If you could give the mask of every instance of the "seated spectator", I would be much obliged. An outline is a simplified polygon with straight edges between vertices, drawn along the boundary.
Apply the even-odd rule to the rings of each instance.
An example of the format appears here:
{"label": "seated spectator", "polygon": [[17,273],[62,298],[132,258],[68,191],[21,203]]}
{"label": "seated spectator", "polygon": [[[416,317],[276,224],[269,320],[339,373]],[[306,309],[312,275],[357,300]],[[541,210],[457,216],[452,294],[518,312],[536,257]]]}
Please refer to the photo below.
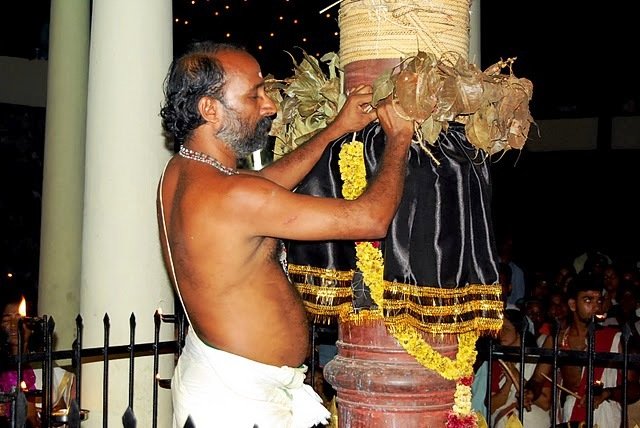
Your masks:
{"label": "seated spectator", "polygon": [[[22,316],[18,310],[23,297],[21,291],[14,287],[4,287],[0,296],[0,309],[2,313],[0,344],[0,366],[2,370],[0,374],[0,392],[7,393],[15,391],[19,382],[17,366],[10,360],[18,354],[18,327],[19,321]],[[21,386],[23,390],[31,391],[36,389],[36,374],[30,365],[26,364],[22,366],[22,381]],[[35,399],[29,399],[27,405],[27,412],[28,426],[33,428],[40,425],[36,414]],[[8,425],[11,418],[11,402],[0,403],[0,426]],[[22,329],[23,347],[22,352],[26,352],[30,331],[23,323]]]}
{"label": "seated spectator", "polygon": [[[551,324],[552,323],[557,323],[560,332],[568,328],[569,318],[569,313],[570,311],[567,302],[566,294],[561,289],[556,289],[550,294],[547,306],[547,316]],[[554,331],[552,327],[551,332]]]}
{"label": "seated spectator", "polygon": [[551,334],[551,327],[547,320],[545,311],[541,301],[534,299],[530,299],[524,302],[524,313],[530,325],[530,330],[535,338],[537,346],[541,347],[547,336]]}
{"label": "seated spectator", "polygon": [[[511,414],[518,416],[518,391],[520,371],[520,363],[498,360],[492,367],[491,390],[491,426],[498,428],[504,428]],[[533,337],[526,334],[524,339],[520,336],[525,318],[518,310],[505,310],[503,326],[499,333],[500,344],[504,346],[520,346],[521,340],[528,342],[528,346],[534,346]],[[547,397],[541,396],[536,402],[532,404],[529,411],[525,412],[523,420],[525,427],[548,427],[550,423],[550,403]],[[526,363],[524,370],[524,376],[527,381],[534,371],[536,365],[532,363]]]}
{"label": "seated spectator", "polygon": [[[586,351],[588,328],[592,318],[602,313],[602,291],[603,287],[601,277],[591,274],[581,275],[573,281],[568,298],[568,305],[571,312],[571,322],[567,328],[560,332],[560,346],[563,350]],[[621,378],[618,374],[618,369],[613,367],[595,366],[594,380],[603,387],[594,390],[594,423],[601,427],[618,427],[621,422],[621,411],[620,404],[622,397]],[[586,421],[586,405],[587,389],[596,385],[587,385],[587,374],[583,366],[563,365],[560,369],[563,391],[571,391],[571,394],[565,394],[563,407],[558,423],[580,424]],[[525,394],[525,406],[530,406],[540,396],[542,387],[546,385],[553,369],[550,363],[538,363],[535,372],[527,383]],[[595,333],[595,352],[621,352],[620,341],[620,331],[616,328],[598,326]],[[629,381],[627,396],[630,403],[636,401],[640,395],[637,373],[631,370],[626,375]],[[543,346],[549,349],[553,347],[552,338],[548,337]]]}
{"label": "seated spectator", "polygon": [[603,275],[603,284],[604,288],[603,295],[604,299],[603,304],[603,312],[609,314],[614,314],[618,309],[617,305],[621,301],[617,298],[617,294],[620,282],[620,276],[617,267],[613,264],[606,266],[603,270],[602,277]]}
{"label": "seated spectator", "polygon": [[566,294],[569,286],[571,282],[576,276],[576,272],[574,268],[572,263],[566,263],[560,265],[556,272],[555,277],[553,283],[553,289],[560,290]]}
{"label": "seated spectator", "polygon": [[504,303],[506,309],[519,309],[515,304],[511,303],[512,285],[511,279],[512,277],[512,272],[511,268],[508,263],[500,262],[498,264],[499,279],[502,289],[502,300]]}
{"label": "seated spectator", "polygon": [[[0,331],[0,392],[6,393],[14,391],[18,384],[18,372],[12,357],[18,356],[18,321],[22,318],[19,308],[23,298],[22,291],[14,287],[4,287],[0,296],[0,308],[2,312],[2,327]],[[70,400],[75,397],[75,378],[74,374],[60,367],[53,367],[52,379],[53,391],[52,400],[53,410],[66,409],[71,405]],[[42,370],[37,363],[31,364],[22,364],[22,388],[26,391],[32,391],[42,389]],[[39,412],[43,403],[40,396],[29,394],[27,398],[27,423],[26,428],[33,428],[41,426]],[[23,322],[23,348],[21,352],[25,353],[43,350],[33,347],[41,341],[37,329],[32,330]],[[0,427],[10,426],[11,414],[11,402],[0,403]]]}

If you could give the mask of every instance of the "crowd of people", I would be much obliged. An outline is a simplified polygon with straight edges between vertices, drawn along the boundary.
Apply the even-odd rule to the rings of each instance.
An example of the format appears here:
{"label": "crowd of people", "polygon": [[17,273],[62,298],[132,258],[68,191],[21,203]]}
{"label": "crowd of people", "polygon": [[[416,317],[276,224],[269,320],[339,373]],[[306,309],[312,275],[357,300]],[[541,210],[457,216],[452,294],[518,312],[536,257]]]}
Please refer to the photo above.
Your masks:
{"label": "crowd of people", "polygon": [[[552,349],[554,345],[554,334],[558,334],[558,343],[561,350],[587,351],[589,324],[595,322],[595,352],[622,352],[621,337],[622,327],[628,323],[631,333],[629,352],[637,352],[640,348],[640,272],[636,263],[615,259],[598,251],[589,251],[548,271],[527,272],[510,257],[510,238],[499,244],[499,269],[505,307],[503,326],[496,339],[502,346],[519,346],[524,340],[525,346]],[[586,420],[587,402],[587,389],[591,386],[594,399],[593,422],[599,426],[620,426],[622,415],[621,406],[623,402],[622,375],[620,368],[612,364],[608,366],[595,365],[594,385],[587,385],[587,370],[581,365],[572,366],[562,362],[557,369],[558,391],[556,416],[551,414],[553,396],[551,383],[553,366],[545,361],[525,363],[524,374],[525,382],[524,397],[525,411],[522,419],[524,427],[550,427],[553,416],[559,426],[577,426]],[[476,381],[474,388],[474,407],[490,419],[493,427],[504,427],[512,416],[518,417],[520,363],[505,359],[494,360],[490,379],[486,378],[486,361],[477,360]],[[627,377],[628,426],[633,427],[640,422],[640,383],[638,379],[640,368],[631,365]],[[490,382],[491,406],[487,409],[486,382]]]}

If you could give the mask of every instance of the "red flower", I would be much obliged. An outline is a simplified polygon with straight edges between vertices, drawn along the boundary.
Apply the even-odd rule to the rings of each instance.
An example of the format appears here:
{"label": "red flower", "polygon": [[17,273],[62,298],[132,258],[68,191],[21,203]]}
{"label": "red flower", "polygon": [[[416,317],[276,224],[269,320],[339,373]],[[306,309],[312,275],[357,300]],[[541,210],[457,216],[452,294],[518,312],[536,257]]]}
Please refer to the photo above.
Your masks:
{"label": "red flower", "polygon": [[462,416],[451,411],[447,417],[447,421],[445,425],[446,428],[477,428],[477,419],[476,414],[472,413],[466,416]]}
{"label": "red flower", "polygon": [[374,248],[379,249],[380,249],[381,245],[381,241],[355,241],[356,246],[357,245],[365,242],[369,242]]}
{"label": "red flower", "polygon": [[473,379],[474,381],[473,375],[470,376],[462,377],[458,379],[457,383],[470,387],[473,383]]}

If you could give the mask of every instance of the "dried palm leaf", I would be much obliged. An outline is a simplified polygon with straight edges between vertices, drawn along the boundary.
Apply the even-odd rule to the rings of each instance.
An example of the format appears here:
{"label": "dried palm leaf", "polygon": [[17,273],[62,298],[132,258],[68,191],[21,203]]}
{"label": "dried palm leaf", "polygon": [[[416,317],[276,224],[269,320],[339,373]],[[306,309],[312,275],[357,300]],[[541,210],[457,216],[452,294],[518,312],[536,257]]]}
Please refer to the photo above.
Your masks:
{"label": "dried palm leaf", "polygon": [[[533,92],[533,85],[529,80],[515,76],[512,69],[515,58],[501,60],[482,71],[455,53],[447,52],[438,59],[433,53],[419,52],[414,56],[405,58],[400,64],[379,76],[373,84],[373,106],[392,95],[407,114],[415,121],[421,145],[426,149],[422,142],[434,145],[441,131],[445,131],[451,121],[463,123],[469,142],[481,150],[491,155],[510,149],[522,149],[527,141],[531,123],[535,124],[529,110],[529,105]],[[283,81],[273,81],[272,90],[279,93],[272,98],[278,103],[278,112],[270,134],[276,137],[276,156],[286,153],[301,144],[330,123],[342,107],[346,98],[341,91],[342,73],[338,67],[338,56],[332,52],[320,58],[327,66],[329,73],[327,77],[317,59],[303,52],[303,58],[298,65],[292,55],[294,66],[294,76]]]}

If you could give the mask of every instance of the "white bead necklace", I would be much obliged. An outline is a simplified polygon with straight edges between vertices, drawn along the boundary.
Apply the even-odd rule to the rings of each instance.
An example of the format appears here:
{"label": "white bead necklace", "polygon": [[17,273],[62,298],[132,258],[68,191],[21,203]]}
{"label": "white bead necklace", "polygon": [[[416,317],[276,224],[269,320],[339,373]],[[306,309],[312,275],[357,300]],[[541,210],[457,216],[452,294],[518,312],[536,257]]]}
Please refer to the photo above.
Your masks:
{"label": "white bead necklace", "polygon": [[185,158],[200,162],[205,163],[212,166],[227,175],[235,175],[240,173],[236,169],[227,167],[219,161],[213,157],[201,152],[196,151],[189,149],[182,145],[179,151],[179,155]]}

